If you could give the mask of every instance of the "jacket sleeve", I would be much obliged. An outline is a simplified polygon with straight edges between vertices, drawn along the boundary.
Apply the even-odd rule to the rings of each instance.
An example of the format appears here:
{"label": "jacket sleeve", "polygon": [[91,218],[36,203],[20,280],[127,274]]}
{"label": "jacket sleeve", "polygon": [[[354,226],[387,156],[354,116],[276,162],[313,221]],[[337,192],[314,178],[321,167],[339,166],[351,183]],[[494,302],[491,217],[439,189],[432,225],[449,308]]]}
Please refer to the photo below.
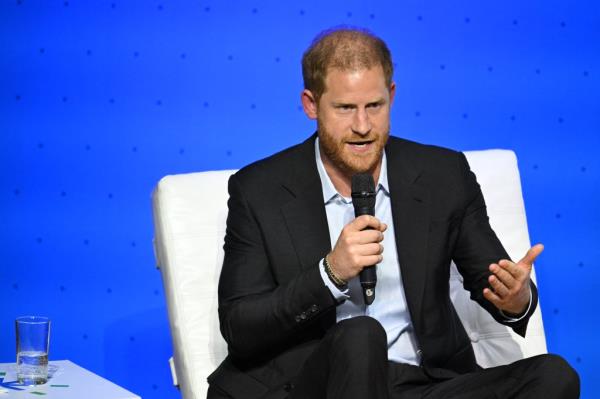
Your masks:
{"label": "jacket sleeve", "polygon": [[490,302],[483,295],[483,288],[489,287],[488,278],[491,274],[488,268],[491,263],[496,263],[502,259],[510,259],[497,236],[490,226],[485,203],[480,187],[475,176],[471,171],[465,156],[461,152],[458,166],[463,186],[461,192],[465,192],[464,201],[464,210],[459,228],[458,237],[453,256],[458,269],[464,279],[464,287],[470,292],[471,298],[479,303],[482,307],[486,309],[495,320],[512,328],[517,333],[524,336],[529,318],[535,310],[538,300],[537,289],[531,281],[532,297],[532,303],[525,317],[515,322],[510,321]]}
{"label": "jacket sleeve", "polygon": [[227,225],[224,245],[225,255],[219,283],[219,315],[221,332],[228,345],[230,354],[239,359],[258,359],[276,351],[282,350],[300,340],[310,326],[328,310],[334,308],[336,303],[323,282],[316,262],[314,267],[306,268],[281,285],[273,272],[275,266],[270,262],[261,225],[257,220],[256,213],[245,197],[243,188],[237,176],[233,175],[229,181],[229,193]]}

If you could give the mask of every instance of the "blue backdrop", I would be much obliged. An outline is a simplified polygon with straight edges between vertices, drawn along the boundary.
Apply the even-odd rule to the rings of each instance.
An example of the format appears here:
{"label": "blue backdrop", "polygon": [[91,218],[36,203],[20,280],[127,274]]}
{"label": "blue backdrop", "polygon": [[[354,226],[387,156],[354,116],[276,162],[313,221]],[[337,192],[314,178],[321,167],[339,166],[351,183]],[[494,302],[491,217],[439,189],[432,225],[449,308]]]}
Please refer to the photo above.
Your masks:
{"label": "blue backdrop", "polygon": [[560,353],[581,373],[584,399],[600,396],[600,383],[596,373],[600,355],[595,335],[600,319],[597,303],[600,214],[599,210],[600,84],[600,7],[598,1],[402,1],[303,1],[107,1],[8,0],[0,2],[0,305],[0,362],[14,361],[14,317],[26,314],[45,314],[54,320],[50,358],[67,358],[147,398],[180,398],[171,384],[167,360],[172,352],[161,279],[153,258],[150,190],[166,174],[239,167],[306,138],[315,127],[301,112],[299,97],[302,86],[299,57],[318,31],[343,22],[368,27],[387,41],[394,56],[398,89],[392,120],[393,135],[459,149],[510,148],[518,154],[532,241],[545,243],[547,249],[536,264],[549,351]]}

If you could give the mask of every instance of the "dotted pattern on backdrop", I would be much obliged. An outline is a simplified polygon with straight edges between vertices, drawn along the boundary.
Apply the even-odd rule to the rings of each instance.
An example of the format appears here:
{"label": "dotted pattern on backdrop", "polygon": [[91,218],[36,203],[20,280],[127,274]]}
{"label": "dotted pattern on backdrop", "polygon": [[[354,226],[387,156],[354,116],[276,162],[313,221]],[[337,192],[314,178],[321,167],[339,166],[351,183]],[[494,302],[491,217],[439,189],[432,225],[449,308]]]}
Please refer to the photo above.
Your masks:
{"label": "dotted pattern on backdrop", "polygon": [[14,358],[13,317],[25,314],[46,314],[53,319],[51,358],[68,358],[147,398],[175,398],[181,396],[171,385],[167,361],[172,351],[160,275],[153,267],[150,191],[165,174],[239,167],[306,138],[315,128],[300,108],[299,93],[302,87],[299,63],[302,52],[318,31],[337,24],[365,25],[387,40],[395,58],[397,90],[392,120],[393,134],[458,149],[511,148],[518,154],[532,239],[548,246],[537,265],[549,350],[562,354],[581,373],[584,399],[599,396],[600,385],[592,373],[600,358],[593,334],[600,320],[593,307],[598,278],[599,201],[600,89],[600,10],[595,1],[505,2],[501,4],[429,2],[304,2],[240,1],[229,4],[207,1],[46,1],[14,0],[0,4],[0,113],[0,176],[1,228],[0,300],[4,310],[0,323],[0,362]]}

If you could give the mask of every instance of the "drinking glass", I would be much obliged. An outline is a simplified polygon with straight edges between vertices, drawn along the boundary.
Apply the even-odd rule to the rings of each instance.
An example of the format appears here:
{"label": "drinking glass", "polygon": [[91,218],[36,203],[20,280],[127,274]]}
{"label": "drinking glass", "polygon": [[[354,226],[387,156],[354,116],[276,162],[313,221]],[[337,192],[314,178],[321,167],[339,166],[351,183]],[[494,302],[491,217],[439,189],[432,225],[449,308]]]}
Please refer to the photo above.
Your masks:
{"label": "drinking glass", "polygon": [[35,316],[24,316],[17,318],[15,322],[16,332],[17,374],[17,380],[21,383],[27,385],[35,385],[47,383],[48,378],[48,358],[50,325],[50,321],[47,317]]}

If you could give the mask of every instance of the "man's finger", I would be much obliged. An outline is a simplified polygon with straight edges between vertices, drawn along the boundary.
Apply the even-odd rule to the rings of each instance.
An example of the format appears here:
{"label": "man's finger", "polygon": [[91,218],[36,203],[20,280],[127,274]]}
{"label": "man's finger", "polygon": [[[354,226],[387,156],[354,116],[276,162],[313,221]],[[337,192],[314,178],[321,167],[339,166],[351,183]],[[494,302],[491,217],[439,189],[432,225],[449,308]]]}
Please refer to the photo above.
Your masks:
{"label": "man's finger", "polygon": [[354,233],[353,234],[350,240],[351,243],[360,245],[372,243],[377,243],[383,241],[384,237],[382,232],[375,230],[366,230]]}
{"label": "man's finger", "polygon": [[495,294],[501,298],[507,297],[509,293],[509,289],[495,276],[493,275],[488,278],[488,281],[493,289]]}
{"label": "man's finger", "polygon": [[517,279],[522,279],[527,273],[528,272],[521,267],[520,267],[512,261],[504,259],[497,263],[500,267],[500,268],[504,270],[508,273],[514,278]]}
{"label": "man's finger", "polygon": [[491,290],[487,288],[486,287],[483,291],[483,293],[484,297],[498,308],[500,308],[502,299]]}
{"label": "man's finger", "polygon": [[382,229],[385,225],[373,216],[369,215],[361,215],[348,224],[352,229],[356,231],[360,231],[369,228],[376,230],[383,231]]}
{"label": "man's finger", "polygon": [[383,253],[383,245],[382,245],[378,243],[372,243],[368,244],[362,245],[357,249],[357,254],[363,256],[378,255]]}
{"label": "man's finger", "polygon": [[365,256],[363,259],[364,266],[363,267],[375,265],[381,263],[383,259],[383,256],[381,255],[372,255],[368,256]]}
{"label": "man's finger", "polygon": [[507,288],[512,289],[517,283],[516,277],[510,271],[505,269],[497,264],[492,264],[489,269]]}
{"label": "man's finger", "polygon": [[535,260],[544,249],[544,246],[541,244],[537,244],[530,248],[525,255],[518,263],[527,264],[525,265],[532,266]]}

